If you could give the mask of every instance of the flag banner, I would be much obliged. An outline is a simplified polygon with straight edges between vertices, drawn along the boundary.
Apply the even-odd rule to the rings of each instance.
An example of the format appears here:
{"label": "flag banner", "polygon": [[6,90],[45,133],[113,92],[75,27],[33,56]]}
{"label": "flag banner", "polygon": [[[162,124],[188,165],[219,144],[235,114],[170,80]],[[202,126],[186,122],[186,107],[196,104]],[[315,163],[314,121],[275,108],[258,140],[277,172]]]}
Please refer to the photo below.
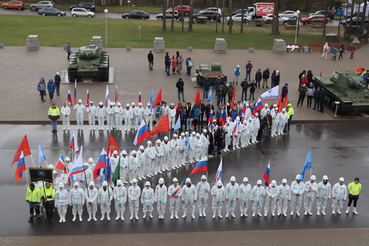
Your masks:
{"label": "flag banner", "polygon": [[237,138],[239,133],[239,125],[237,124],[239,124],[237,121],[234,127],[234,131],[233,129],[234,134],[233,134],[235,138]]}
{"label": "flag banner", "polygon": [[111,180],[111,168],[110,157],[107,157],[105,160],[106,165],[105,163],[104,173],[104,177],[103,181],[105,181],[110,182]]}
{"label": "flag banner", "polygon": [[39,153],[38,166],[40,169],[41,165],[41,161],[46,161],[46,160],[43,149],[40,142],[39,143]]}
{"label": "flag banner", "polygon": [[180,116],[179,116],[176,123],[174,127],[174,132],[181,128],[181,125]]}
{"label": "flag banner", "polygon": [[269,187],[270,179],[270,161],[263,175],[263,177],[265,181],[265,186]]}
{"label": "flag banner", "polygon": [[73,133],[70,145],[70,148],[77,153],[79,152],[77,140],[74,133]]}
{"label": "flag banner", "polygon": [[169,116],[167,115],[163,116],[165,117],[160,118],[156,125],[153,128],[151,132],[151,136],[153,136],[159,133],[169,131]]}
{"label": "flag banner", "polygon": [[118,91],[117,86],[116,84],[115,95],[115,103],[119,102],[118,101]]}
{"label": "flag banner", "polygon": [[139,91],[138,103],[142,103],[142,98],[141,91]]}
{"label": "flag banner", "polygon": [[152,107],[156,107],[158,103],[159,105],[162,101],[162,89],[160,89],[158,93],[154,102],[153,103]]}
{"label": "flag banner", "polygon": [[31,155],[31,153],[28,142],[27,135],[25,135],[20,144],[17,150],[13,159],[12,165],[11,166],[13,166],[13,164],[19,160],[22,150],[23,152],[24,157],[30,155]]}
{"label": "flag banner", "polygon": [[199,89],[198,89],[195,96],[194,101],[195,104],[200,104],[201,102],[200,92]]}
{"label": "flag banner", "polygon": [[242,120],[243,120],[245,116],[246,108],[246,102],[245,100],[240,114],[241,121]]}
{"label": "flag banner", "polygon": [[279,85],[276,86],[265,92],[260,96],[262,101],[267,100],[276,100],[278,99],[279,89]]}
{"label": "flag banner", "polygon": [[222,171],[222,159],[221,159],[217,172],[215,176],[215,182],[221,181]]}
{"label": "flag banner", "polygon": [[111,134],[110,137],[107,152],[107,156],[110,157],[115,150],[119,153],[119,151],[120,151],[118,146],[113,136]]}
{"label": "flag banner", "polygon": [[43,181],[50,183],[53,183],[53,169],[49,168],[35,168],[29,167],[28,170],[29,170],[30,182],[34,182]]}
{"label": "flag banner", "polygon": [[149,131],[146,125],[144,120],[142,120],[141,124],[138,130],[133,143],[136,146],[140,145],[141,142],[145,139],[151,136]]}
{"label": "flag banner", "polygon": [[170,198],[176,197],[175,196],[179,191],[185,184],[185,182],[187,178],[185,178],[176,190],[171,194]]}
{"label": "flag banner", "polygon": [[210,87],[209,90],[208,101],[212,101],[212,87]]}
{"label": "flag banner", "polygon": [[110,103],[110,97],[109,93],[108,84],[106,88],[105,103],[105,107],[108,107]]}
{"label": "flag banner", "polygon": [[89,107],[90,103],[90,96],[89,91],[87,88],[86,97],[86,107]]}
{"label": "flag banner", "polygon": [[75,79],[74,95],[74,103],[76,106],[77,102],[77,79]]}
{"label": "flag banner", "polygon": [[233,109],[234,105],[235,97],[235,88],[233,88],[232,101],[231,99],[230,109]]}
{"label": "flag banner", "polygon": [[55,167],[56,169],[63,170],[63,173],[69,173],[69,169],[65,162],[63,155],[60,155],[60,157]]}
{"label": "flag banner", "polygon": [[205,171],[208,171],[208,160],[206,156],[205,158],[204,158],[198,162],[189,176],[191,176],[193,174]]}
{"label": "flag banner", "polygon": [[259,98],[255,106],[253,112],[254,117],[256,113],[260,110],[264,108],[264,107],[261,100],[259,99],[261,98]]}
{"label": "flag banner", "polygon": [[288,93],[287,93],[283,101],[278,109],[280,109],[277,111],[281,112],[283,108],[285,108],[288,104]]}
{"label": "flag banner", "polygon": [[15,178],[18,183],[22,178],[23,171],[26,171],[26,166],[25,164],[23,151],[21,151],[21,153],[17,166],[15,174]]}
{"label": "flag banner", "polygon": [[68,92],[67,101],[68,101],[70,106],[73,106],[72,98],[71,97],[70,90],[68,90]]}
{"label": "flag banner", "polygon": [[81,150],[79,155],[75,162],[73,164],[68,175],[68,183],[71,183],[71,176],[84,172],[83,152],[83,148],[81,145]]}
{"label": "flag banner", "polygon": [[152,89],[150,99],[150,107],[151,111],[153,107],[153,97],[154,91],[152,87]]}
{"label": "flag banner", "polygon": [[121,179],[120,178],[120,159],[119,157],[118,163],[116,167],[113,175],[112,180],[115,186],[116,186],[117,180]]}
{"label": "flag banner", "polygon": [[306,158],[305,163],[303,169],[301,173],[301,179],[299,180],[303,181],[304,179],[304,177],[306,169],[311,169],[311,149],[310,149]]}
{"label": "flag banner", "polygon": [[93,172],[94,179],[97,179],[95,178],[99,177],[100,173],[100,169],[101,169],[105,168],[106,164],[105,161],[106,157],[106,153],[104,149],[105,148],[103,148],[101,153],[96,164],[94,169]]}

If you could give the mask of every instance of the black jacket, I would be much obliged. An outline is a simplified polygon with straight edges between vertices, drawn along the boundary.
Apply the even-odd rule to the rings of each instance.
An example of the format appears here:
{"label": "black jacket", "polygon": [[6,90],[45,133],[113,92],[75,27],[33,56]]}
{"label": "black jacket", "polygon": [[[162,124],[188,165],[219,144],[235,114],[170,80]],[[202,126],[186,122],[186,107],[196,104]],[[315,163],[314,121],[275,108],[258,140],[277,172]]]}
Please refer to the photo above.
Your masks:
{"label": "black jacket", "polygon": [[257,87],[255,82],[251,82],[249,85],[250,91],[250,93],[254,93],[256,88]]}
{"label": "black jacket", "polygon": [[61,76],[59,75],[55,75],[54,80],[54,81],[56,84],[60,84],[61,82]]}
{"label": "black jacket", "polygon": [[213,110],[214,113],[214,107],[211,103],[210,106],[208,103],[205,107],[205,115],[208,116],[210,115],[210,111]]}
{"label": "black jacket", "polygon": [[176,84],[177,89],[178,87],[178,91],[183,91],[184,89],[184,82],[181,80],[179,80]]}
{"label": "black jacket", "polygon": [[220,141],[222,141],[224,138],[224,133],[223,129],[218,128],[216,132],[215,133],[215,138],[217,142]]}
{"label": "black jacket", "polygon": [[192,114],[192,107],[190,106],[185,106],[184,109],[184,118],[191,118]]}
{"label": "black jacket", "polygon": [[203,82],[203,87],[205,88],[209,88],[211,86],[211,82],[210,79],[205,79]]}
{"label": "black jacket", "polygon": [[249,86],[248,82],[244,80],[245,81],[242,81],[240,85],[241,85],[242,89],[246,89],[247,90]]}
{"label": "black jacket", "polygon": [[200,109],[200,113],[201,111],[200,115],[203,115],[205,112],[206,107],[205,104],[201,104],[199,105]]}
{"label": "black jacket", "polygon": [[305,97],[307,90],[307,88],[305,87],[300,87],[299,91],[300,91],[299,95]]}
{"label": "black jacket", "polygon": [[258,71],[257,71],[255,75],[255,81],[261,81],[262,77],[262,73]]}
{"label": "black jacket", "polygon": [[150,62],[154,61],[154,57],[152,53],[149,53],[147,57],[149,62]]}
{"label": "black jacket", "polygon": [[320,89],[319,91],[315,91],[314,95],[314,99],[317,100],[319,100],[321,92]]}
{"label": "black jacket", "polygon": [[320,92],[319,99],[321,102],[324,101],[325,95],[326,97],[327,93],[325,90],[321,90]]}
{"label": "black jacket", "polygon": [[263,73],[263,79],[269,79],[270,75],[270,72],[268,70],[264,70]]}

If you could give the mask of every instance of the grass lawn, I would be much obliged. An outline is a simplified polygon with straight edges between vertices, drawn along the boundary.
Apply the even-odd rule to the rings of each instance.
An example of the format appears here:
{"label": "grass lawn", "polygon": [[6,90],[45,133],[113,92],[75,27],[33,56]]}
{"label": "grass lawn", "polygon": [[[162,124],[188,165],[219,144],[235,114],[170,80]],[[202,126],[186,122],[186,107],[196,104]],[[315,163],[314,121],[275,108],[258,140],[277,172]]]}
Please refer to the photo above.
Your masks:
{"label": "grass lawn", "polygon": [[[276,36],[270,34],[271,30],[271,26],[259,27],[252,25],[245,25],[243,34],[239,34],[240,24],[233,25],[233,34],[221,33],[221,24],[218,25],[219,33],[215,33],[215,23],[204,25],[198,24],[194,25],[192,34],[187,32],[187,27],[188,23],[185,23],[185,32],[181,32],[181,22],[175,21],[174,32],[168,31],[162,32],[162,21],[133,20],[117,19],[108,19],[108,47],[112,47],[117,48],[129,45],[133,48],[153,48],[154,37],[164,37],[166,44],[166,48],[180,48],[184,49],[191,45],[195,49],[214,49],[215,38],[225,38],[228,44],[228,49],[247,49],[250,47],[263,50],[272,49],[274,39],[279,38],[283,39],[287,42],[294,42],[295,34],[294,30],[285,31],[280,25],[281,35]],[[102,36],[105,46],[105,19],[91,18],[75,18],[32,16],[0,15],[0,23],[1,35],[0,42],[7,46],[25,46],[27,36],[33,34],[39,35],[40,45],[43,46],[60,47],[68,41],[70,41],[73,47],[81,46],[90,44],[91,36]],[[305,44],[312,42],[323,42],[322,32],[321,28],[311,28],[306,26],[302,26],[297,42]],[[337,32],[337,27],[327,27],[327,33],[333,32]],[[138,26],[141,26],[141,40],[139,40],[138,30]],[[167,30],[170,30],[171,22],[167,20]],[[229,30],[225,24],[225,32]]]}

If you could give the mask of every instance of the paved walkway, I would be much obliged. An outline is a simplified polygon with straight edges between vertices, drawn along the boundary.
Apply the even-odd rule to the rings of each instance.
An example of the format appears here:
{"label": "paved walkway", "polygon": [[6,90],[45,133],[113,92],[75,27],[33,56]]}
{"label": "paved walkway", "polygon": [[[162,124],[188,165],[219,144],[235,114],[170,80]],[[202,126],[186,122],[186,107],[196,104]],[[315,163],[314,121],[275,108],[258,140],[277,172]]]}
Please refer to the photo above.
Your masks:
{"label": "paved walkway", "polygon": [[75,236],[71,235],[65,236],[5,237],[0,238],[0,245],[27,245],[31,246],[54,245],[56,246],[61,245],[117,245],[119,244],[141,246],[154,245],[185,245],[262,245],[275,245],[292,246],[299,245],[303,246],[318,245],[367,245],[369,238],[369,229],[306,229],[304,230],[279,230],[241,231],[215,232],[162,233],[138,234],[121,234],[81,235]]}
{"label": "paved walkway", "polygon": [[[55,73],[67,69],[68,64],[65,51],[61,48],[43,47],[38,51],[27,51],[25,47],[4,47],[0,52],[0,83],[2,87],[0,94],[0,101],[2,105],[0,109],[0,122],[17,123],[43,123],[48,122],[47,111],[51,104],[48,99],[46,103],[40,102],[39,93],[35,90],[40,77],[44,76],[46,80],[54,77]],[[312,70],[315,75],[319,75],[321,70],[325,74],[332,74],[334,70],[343,69],[355,69],[366,65],[368,56],[366,52],[356,52],[355,59],[349,61],[347,52],[343,60],[333,61],[320,59],[320,53],[298,53],[275,54],[271,51],[256,51],[252,53],[242,50],[231,50],[224,54],[217,54],[212,50],[196,50],[189,52],[183,49],[179,51],[184,58],[188,55],[192,57],[195,67],[201,64],[210,64],[214,62],[222,62],[223,70],[232,81],[234,67],[239,64],[242,70],[241,75],[245,74],[245,65],[249,59],[253,64],[253,76],[258,68],[264,69],[268,67],[271,71],[279,70],[281,74],[280,84],[289,83],[289,99],[294,107],[298,99],[297,84],[298,75],[303,69]],[[185,99],[192,102],[196,92],[190,81],[190,77],[184,75],[166,76],[164,72],[164,53],[155,53],[155,62],[153,71],[148,70],[147,54],[150,49],[134,49],[130,51],[112,48],[107,50],[110,55],[110,63],[115,69],[114,84],[109,84],[110,95],[114,99],[114,90],[117,85],[119,92],[119,98],[122,105],[133,102],[137,102],[138,92],[142,91],[144,105],[148,102],[152,88],[154,88],[154,97],[161,87],[163,91],[163,100],[177,104],[177,91],[175,84],[180,77],[184,78],[185,86]],[[85,102],[86,90],[89,89],[91,100],[97,103],[104,100],[106,83],[95,82],[97,83],[78,83],[78,97]],[[305,107],[295,108],[295,121],[328,121],[333,119],[329,114],[322,114]],[[67,97],[68,88],[73,93],[74,84],[61,84],[61,96],[53,99],[60,108]],[[236,87],[236,100],[240,99],[241,89],[239,83]],[[256,101],[265,90],[261,89],[256,91],[255,96]],[[167,50],[172,56],[176,50]],[[76,114],[72,113],[71,120],[75,119]],[[76,47],[71,49],[77,51]]]}

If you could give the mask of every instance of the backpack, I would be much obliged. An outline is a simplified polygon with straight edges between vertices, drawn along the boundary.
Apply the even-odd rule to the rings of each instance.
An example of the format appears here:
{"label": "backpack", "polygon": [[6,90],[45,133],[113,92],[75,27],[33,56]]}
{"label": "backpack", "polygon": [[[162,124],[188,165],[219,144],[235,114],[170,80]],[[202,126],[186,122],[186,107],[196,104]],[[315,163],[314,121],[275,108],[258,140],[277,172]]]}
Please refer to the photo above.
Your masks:
{"label": "backpack", "polygon": [[188,65],[189,67],[193,67],[193,64],[191,60],[188,62]]}

